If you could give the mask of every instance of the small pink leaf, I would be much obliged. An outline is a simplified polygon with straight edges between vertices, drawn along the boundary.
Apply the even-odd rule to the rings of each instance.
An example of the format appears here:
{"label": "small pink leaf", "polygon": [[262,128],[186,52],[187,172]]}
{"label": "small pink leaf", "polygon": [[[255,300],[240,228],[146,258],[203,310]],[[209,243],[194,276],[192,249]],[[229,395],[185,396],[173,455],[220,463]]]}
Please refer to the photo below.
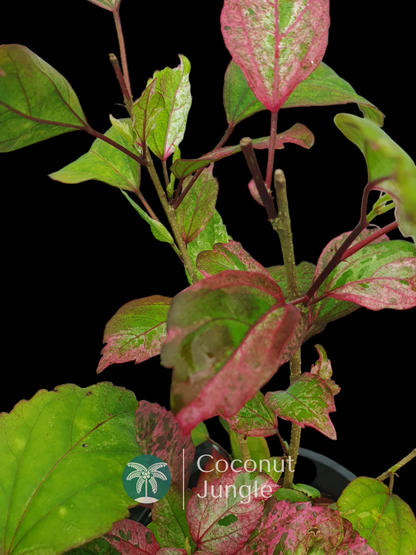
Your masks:
{"label": "small pink leaf", "polygon": [[166,321],[171,302],[170,298],[157,295],[152,296],[132,301],[121,307],[109,321],[106,326],[104,333],[103,343],[108,343],[101,352],[103,356],[97,368],[97,374],[112,364],[133,361],[137,364],[159,354],[166,335]]}
{"label": "small pink leaf", "polygon": [[163,367],[174,368],[171,389],[171,405],[184,434],[189,433],[200,422],[213,416],[222,410],[225,417],[233,416],[275,373],[301,343],[305,335],[298,334],[301,311],[294,305],[284,305],[284,299],[280,289],[271,278],[257,272],[237,271],[225,271],[200,281],[180,293],[174,298],[168,318],[168,335],[162,349],[161,360]]}
{"label": "small pink leaf", "polygon": [[333,395],[332,389],[326,381],[318,376],[305,372],[285,391],[269,392],[265,396],[266,405],[279,417],[297,424],[301,427],[309,426],[316,429],[331,439],[336,439],[336,434],[335,429],[328,415],[336,410]]}
{"label": "small pink leaf", "polygon": [[111,546],[122,555],[155,555],[160,551],[160,547],[153,534],[150,530],[143,525],[132,520],[125,519],[114,524],[113,529],[104,536]]}
{"label": "small pink leaf", "polygon": [[334,381],[330,379],[333,373],[332,368],[331,362],[328,358],[325,349],[320,345],[315,345],[319,355],[319,359],[317,363],[311,367],[311,375],[317,375],[323,379],[330,388],[333,394],[334,395],[340,392],[340,386],[336,385]]}
{"label": "small pink leaf", "polygon": [[150,454],[158,457],[168,464],[169,469],[171,473],[172,481],[182,485],[182,473],[183,455],[185,464],[185,487],[187,487],[191,471],[195,453],[195,449],[190,435],[184,436],[181,432],[180,428],[172,412],[167,410],[163,407],[156,403],[151,403],[145,400],[141,400],[136,411],[137,434],[137,438],[140,454]]}
{"label": "small pink leaf", "polygon": [[206,278],[226,270],[241,270],[261,273],[270,278],[269,272],[243,249],[240,243],[233,241],[226,243],[216,243],[212,250],[201,251],[198,255],[196,262],[197,268],[202,274]]}
{"label": "small pink leaf", "polygon": [[206,492],[201,490],[193,495],[187,506],[187,519],[191,536],[198,548],[204,551],[208,551],[214,555],[232,555],[241,549],[258,523],[262,515],[264,507],[264,500],[268,499],[279,487],[270,477],[264,474],[249,473],[242,469],[238,472],[229,472],[211,483]]}
{"label": "small pink leaf", "polygon": [[[255,183],[254,178],[252,178],[249,182],[248,186],[249,190],[250,193],[253,198],[259,205],[264,206],[263,202],[261,199],[259,192]],[[267,188],[266,182],[265,184],[266,188]]]}
{"label": "small pink leaf", "polygon": [[309,503],[292,503],[285,501],[278,501],[272,497],[265,503],[265,509],[259,524],[244,547],[238,551],[238,555],[269,555],[275,553],[291,555],[312,553],[334,555],[378,555],[358,533],[353,530],[349,522],[342,518],[338,511],[324,507],[313,506]]}
{"label": "small pink leaf", "polygon": [[[197,159],[177,159],[169,169],[178,178],[183,178],[191,174],[201,167],[207,166],[211,163],[242,151],[240,145],[235,145],[217,149],[204,155]],[[292,143],[309,149],[314,143],[314,136],[310,130],[302,124],[297,123],[289,129],[276,135],[275,149],[283,149],[285,143]],[[264,150],[269,148],[269,136],[252,140],[253,149]]]}
{"label": "small pink leaf", "polygon": [[221,16],[221,28],[225,44],[235,62],[240,66],[251,89],[259,101],[272,112],[277,112],[298,84],[305,80],[318,66],[324,55],[328,43],[329,13],[329,0],[245,0],[225,0]]}

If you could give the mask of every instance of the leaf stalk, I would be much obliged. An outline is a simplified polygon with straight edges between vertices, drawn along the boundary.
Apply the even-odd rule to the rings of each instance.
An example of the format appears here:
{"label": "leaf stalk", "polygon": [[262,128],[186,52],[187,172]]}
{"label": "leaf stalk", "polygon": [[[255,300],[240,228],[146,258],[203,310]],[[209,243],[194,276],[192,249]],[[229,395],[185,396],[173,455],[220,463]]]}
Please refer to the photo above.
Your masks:
{"label": "leaf stalk", "polygon": [[409,462],[411,460],[416,457],[416,448],[415,448],[405,457],[400,461],[391,467],[385,472],[378,477],[377,480],[382,481],[383,481],[387,478],[392,474]]}

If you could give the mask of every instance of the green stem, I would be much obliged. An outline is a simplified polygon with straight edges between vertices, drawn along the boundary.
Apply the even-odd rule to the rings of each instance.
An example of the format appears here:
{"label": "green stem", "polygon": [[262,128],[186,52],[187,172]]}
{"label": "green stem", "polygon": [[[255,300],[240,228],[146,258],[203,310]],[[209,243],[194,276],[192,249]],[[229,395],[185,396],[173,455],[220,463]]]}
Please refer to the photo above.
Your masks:
{"label": "green stem", "polygon": [[[278,210],[278,214],[277,218],[271,221],[273,228],[279,235],[282,251],[287,284],[288,284],[289,296],[290,301],[297,299],[299,295],[292,234],[287,195],[286,180],[283,171],[279,169],[274,172],[274,181]],[[292,422],[289,455],[293,462],[293,471],[294,471],[297,461],[300,443],[301,427]],[[290,384],[296,381],[301,376],[301,351],[300,347],[292,356],[290,360]],[[294,472],[285,471],[284,477],[284,488],[292,488]]]}
{"label": "green stem", "polygon": [[[242,458],[243,466],[247,461],[251,460],[251,457],[247,442],[247,437],[243,435],[236,432],[236,435],[238,443],[240,448]],[[254,466],[250,463],[249,465],[246,465],[246,468],[251,468]]]}
{"label": "green stem", "polygon": [[194,283],[198,282],[199,278],[194,268],[185,244],[183,240],[176,220],[174,207],[170,206],[156,171],[151,157],[149,151],[147,151],[147,168],[158,195],[163,208],[167,217],[182,258],[182,261],[193,284]]}
{"label": "green stem", "polygon": [[169,178],[167,169],[167,165],[165,160],[162,161],[163,172],[166,188],[167,190],[169,186]]}
{"label": "green stem", "polygon": [[413,449],[411,453],[410,453],[399,462],[394,465],[385,472],[378,477],[377,480],[382,481],[389,477],[389,475],[393,474],[399,469],[409,462],[411,460],[416,457],[416,448],[414,449]]}
{"label": "green stem", "polygon": [[119,9],[120,3],[117,8],[113,13],[116,28],[119,44],[124,79],[130,98],[132,97],[132,94],[130,82],[127,62],[126,51],[123,32],[120,18]]}

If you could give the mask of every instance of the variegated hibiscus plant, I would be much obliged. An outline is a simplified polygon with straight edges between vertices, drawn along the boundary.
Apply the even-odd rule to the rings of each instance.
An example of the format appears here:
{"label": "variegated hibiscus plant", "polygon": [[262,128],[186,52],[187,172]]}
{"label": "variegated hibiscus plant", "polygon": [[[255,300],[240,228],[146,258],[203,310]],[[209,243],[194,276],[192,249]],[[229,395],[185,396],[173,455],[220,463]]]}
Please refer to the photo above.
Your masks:
{"label": "variegated hibiscus plant", "polygon": [[[118,188],[147,223],[156,239],[170,244],[183,264],[190,285],[172,299],[158,295],[133,300],[120,308],[107,324],[99,373],[111,364],[134,361],[138,363],[160,354],[162,366],[173,369],[170,410],[143,400],[137,401],[133,393],[105,382],[83,389],[67,383],[50,392],[43,390],[0,417],[0,555],[108,554],[159,555],[367,554],[406,555],[416,554],[416,520],[410,507],[393,493],[393,473],[416,455],[416,449],[378,478],[360,477],[350,483],[334,504],[316,503],[317,489],[293,483],[301,429],[307,425],[335,440],[336,433],[328,414],[335,410],[334,397],[339,391],[324,347],[317,345],[317,361],[310,371],[301,372],[301,344],[324,329],[327,324],[361,307],[374,310],[416,307],[416,168],[411,158],[382,130],[383,114],[322,61],[328,43],[329,0],[224,0],[220,29],[232,59],[225,74],[224,101],[228,127],[215,149],[196,159],[183,159],[179,148],[191,103],[188,59],[181,54],[179,67],[154,72],[138,99],[132,97],[119,11],[121,0],[89,0],[113,14],[119,39],[121,64],[114,54],[110,58],[125,101],[126,119],[111,118],[111,128],[103,135],[88,124],[76,95],[66,79],[28,48],[17,44],[0,46],[0,151],[12,151],[72,130],[83,130],[96,138],[89,152],[50,177],[67,184],[95,178]],[[363,192],[360,220],[353,231],[334,238],[324,247],[316,265],[306,262],[295,265],[285,177],[281,169],[274,170],[274,152],[288,142],[309,148],[315,138],[301,123],[277,134],[278,110],[295,106],[319,106],[357,102],[363,117],[339,113],[334,120],[340,131],[361,150],[368,167],[368,181]],[[254,201],[264,207],[269,222],[280,238],[284,265],[265,268],[229,236],[215,207],[219,185],[213,174],[213,164],[242,150],[253,178],[248,185]],[[151,506],[151,523],[147,526],[126,517],[137,503],[124,490],[121,477],[127,463],[140,454],[155,455],[168,463],[173,483],[165,496]],[[197,445],[210,439],[204,421],[217,416],[229,434],[232,451],[227,472],[214,463],[227,452],[215,448],[196,487],[187,488]],[[238,122],[264,109],[271,112],[270,136],[243,140],[236,146],[224,146]],[[147,169],[170,225],[170,232],[158,219],[140,190],[141,168]],[[290,360],[290,384],[287,390],[261,393],[260,389]],[[290,442],[284,441],[277,431],[277,417],[292,422]],[[395,221],[382,228],[367,224],[389,210]],[[278,435],[282,451],[271,457],[265,437]],[[269,149],[265,177],[257,162],[255,149]],[[390,240],[386,234],[398,226],[405,240]],[[370,208],[367,199],[371,190],[379,191],[378,201]],[[153,163],[159,158],[164,179],[160,180]],[[209,483],[211,494],[198,495]]]}

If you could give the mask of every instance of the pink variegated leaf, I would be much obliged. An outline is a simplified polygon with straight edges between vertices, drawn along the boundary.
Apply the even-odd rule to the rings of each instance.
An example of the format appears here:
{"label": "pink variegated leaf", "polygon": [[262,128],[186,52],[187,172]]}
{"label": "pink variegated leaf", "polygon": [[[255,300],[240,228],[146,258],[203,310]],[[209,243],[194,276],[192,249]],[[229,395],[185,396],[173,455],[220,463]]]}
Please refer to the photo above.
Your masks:
{"label": "pink variegated leaf", "polygon": [[[184,178],[199,169],[207,166],[211,163],[242,151],[240,145],[223,147],[206,154],[197,159],[177,159],[169,169],[177,178]],[[293,143],[308,149],[312,147],[314,143],[314,136],[310,130],[302,124],[297,123],[289,129],[276,135],[275,149],[283,149],[285,143]],[[269,148],[269,137],[265,137],[252,140],[253,149],[263,150]]]}
{"label": "pink variegated leaf", "polygon": [[[225,460],[229,464],[228,457],[225,459],[225,455],[221,453],[213,446],[212,448],[210,458],[206,457],[205,465],[203,468],[203,472],[200,473],[196,486],[191,490],[194,492],[198,492],[201,488],[205,488],[205,482],[207,482],[207,486],[217,479],[222,477],[226,472],[231,472],[231,469],[228,465],[228,471],[225,467],[225,462],[220,462]],[[200,463],[202,466],[203,462],[201,459]]]}
{"label": "pink variegated leaf", "polygon": [[221,16],[221,28],[225,44],[233,59],[241,68],[250,88],[261,103],[272,112],[276,113],[299,83],[303,81],[317,68],[323,57],[327,46],[330,20],[329,15],[329,0],[238,0],[225,0]]}
{"label": "pink variegated leaf", "polygon": [[206,278],[226,270],[241,270],[261,273],[270,278],[269,272],[259,263],[247,253],[237,241],[231,241],[227,243],[215,243],[213,250],[201,251],[198,255],[196,262],[197,268],[202,274]]}
{"label": "pink variegated leaf", "polygon": [[185,487],[187,487],[192,467],[195,452],[195,448],[190,435],[182,435],[180,428],[172,412],[167,410],[163,407],[156,403],[151,403],[145,400],[141,400],[136,411],[137,438],[140,454],[150,454],[158,457],[168,464],[171,473],[172,481],[182,485],[182,474],[183,470],[182,465],[184,456],[184,467]]}
{"label": "pink variegated leaf", "polygon": [[197,547],[203,551],[208,551],[214,555],[232,555],[242,548],[249,538],[251,533],[256,527],[262,515],[265,501],[280,487],[269,476],[239,469],[239,472],[229,472],[211,483],[206,493],[201,490],[193,495],[189,501],[186,509],[187,519],[191,536]]}
{"label": "pink variegated leaf", "polygon": [[340,386],[336,385],[334,381],[330,379],[333,373],[332,368],[331,362],[328,358],[325,349],[320,345],[314,345],[318,352],[319,358],[316,364],[311,366],[311,374],[316,375],[324,379],[326,383],[330,388],[334,395],[340,392]]}
{"label": "pink variegated leaf", "polygon": [[265,403],[264,396],[260,391],[250,400],[232,417],[224,418],[228,423],[231,429],[237,433],[252,437],[267,437],[277,434],[277,420],[275,415],[268,407]]}
{"label": "pink variegated leaf", "polygon": [[111,546],[115,549],[122,555],[156,555],[160,551],[160,547],[153,534],[150,530],[140,523],[127,519],[125,519],[114,524],[113,529],[104,536]]}
{"label": "pink variegated leaf", "polygon": [[161,548],[157,553],[157,555],[187,555],[187,553],[185,549],[177,548],[172,548],[168,547],[170,548]]}
{"label": "pink variegated leaf", "polygon": [[285,501],[278,501],[272,496],[265,504],[265,509],[259,524],[247,543],[236,554],[241,555],[269,555],[275,553],[290,555],[313,553],[321,555],[378,555],[358,533],[353,530],[349,522],[341,517],[338,511],[329,508],[314,506],[310,503],[292,503]]}
{"label": "pink variegated leaf", "polygon": [[173,300],[167,323],[168,334],[161,353],[162,366],[174,368],[171,389],[171,406],[181,427],[183,433],[187,434],[200,422],[212,417],[220,411],[226,417],[232,416],[268,382],[278,369],[298,347],[304,338],[300,332],[301,312],[295,305],[284,304],[282,292],[271,277],[255,272],[229,270],[202,280],[181,292]]}
{"label": "pink variegated leaf", "polygon": [[101,352],[103,356],[97,368],[97,374],[112,364],[133,361],[137,364],[159,354],[166,335],[166,321],[171,302],[170,298],[157,295],[152,296],[132,301],[123,305],[109,321],[106,326],[104,333],[103,343],[108,343]]}
{"label": "pink variegated leaf", "polygon": [[336,439],[336,431],[329,417],[329,413],[336,411],[331,384],[326,384],[326,380],[305,371],[299,379],[292,383],[286,391],[268,392],[265,398],[266,404],[278,417],[295,423],[302,427],[309,426],[316,429],[331,439]]}

